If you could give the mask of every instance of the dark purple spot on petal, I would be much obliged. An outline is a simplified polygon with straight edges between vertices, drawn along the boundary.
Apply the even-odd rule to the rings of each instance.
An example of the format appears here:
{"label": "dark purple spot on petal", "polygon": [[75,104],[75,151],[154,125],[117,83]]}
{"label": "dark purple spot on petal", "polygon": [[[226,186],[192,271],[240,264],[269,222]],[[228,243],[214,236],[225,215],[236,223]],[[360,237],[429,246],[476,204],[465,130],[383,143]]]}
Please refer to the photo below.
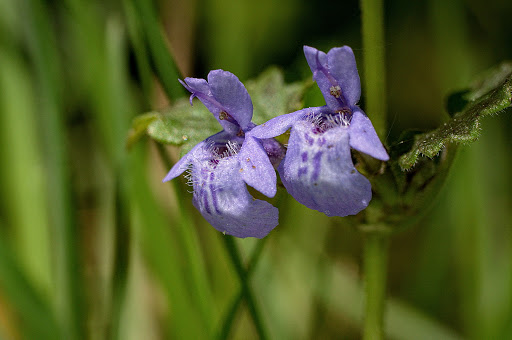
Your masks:
{"label": "dark purple spot on petal", "polygon": [[301,156],[302,156],[302,160],[303,162],[307,162],[308,157],[308,153],[307,152],[303,152]]}
{"label": "dark purple spot on petal", "polygon": [[321,158],[323,153],[322,151],[318,152],[317,152],[313,158],[313,173],[311,178],[313,181],[317,180],[320,173],[321,162]]}
{"label": "dark purple spot on petal", "polygon": [[203,203],[205,209],[208,214],[211,214],[211,211],[208,203],[208,195],[206,191],[202,191],[202,195]]}
{"label": "dark purple spot on petal", "polygon": [[215,188],[212,183],[209,186],[212,198],[212,201],[214,209],[215,209],[216,213],[220,214],[219,208],[218,207],[218,203],[216,195]]}
{"label": "dark purple spot on petal", "polygon": [[299,167],[298,176],[299,177],[300,177],[307,174],[307,172],[308,168],[306,167],[301,167],[300,169]]}

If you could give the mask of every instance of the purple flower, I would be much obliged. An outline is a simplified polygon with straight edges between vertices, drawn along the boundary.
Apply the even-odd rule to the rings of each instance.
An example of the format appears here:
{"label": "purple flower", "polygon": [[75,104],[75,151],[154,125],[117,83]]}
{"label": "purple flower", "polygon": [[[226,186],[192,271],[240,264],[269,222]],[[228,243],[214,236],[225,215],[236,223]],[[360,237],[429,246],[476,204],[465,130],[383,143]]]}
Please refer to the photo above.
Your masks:
{"label": "purple flower", "polygon": [[304,52],[308,63],[313,73],[313,78],[317,83],[326,101],[326,106],[308,108],[275,118],[251,130],[250,135],[259,138],[269,138],[282,134],[291,127],[291,131],[286,154],[278,169],[283,183],[287,190],[296,200],[310,208],[320,211],[329,216],[344,216],[356,214],[368,206],[372,196],[370,182],[356,170],[352,161],[350,147],[380,160],[386,161],[390,158],[378,137],[368,117],[356,104],[360,97],[360,81],[353,52],[349,46],[331,49],[327,54],[305,45]]}
{"label": "purple flower", "polygon": [[273,198],[276,192],[276,176],[273,164],[277,165],[284,155],[284,147],[272,138],[263,140],[245,135],[255,126],[251,121],[253,110],[252,101],[246,89],[236,76],[229,72],[215,69],[208,74],[208,81],[197,78],[186,78],[182,85],[191,92],[190,103],[195,96],[207,107],[223,127],[223,131],[211,136],[198,144],[175,164],[163,181],[168,181],[178,176],[186,170],[190,170],[190,180],[193,186],[193,203],[207,221],[216,229],[224,233],[239,237],[265,237],[278,223],[278,210],[266,201],[255,199],[249,194],[246,183],[265,195]]}

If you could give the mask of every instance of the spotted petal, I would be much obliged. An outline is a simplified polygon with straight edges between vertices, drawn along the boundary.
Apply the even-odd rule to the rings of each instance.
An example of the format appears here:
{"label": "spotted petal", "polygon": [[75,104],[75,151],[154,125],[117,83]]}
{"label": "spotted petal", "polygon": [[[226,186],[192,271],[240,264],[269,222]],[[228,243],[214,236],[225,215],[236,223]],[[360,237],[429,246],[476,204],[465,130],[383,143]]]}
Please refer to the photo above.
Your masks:
{"label": "spotted petal", "polygon": [[350,140],[350,146],[359,151],[367,154],[377,159],[384,161],[389,160],[389,157],[376,132],[369,118],[361,111],[357,109],[353,114],[349,128]]}
{"label": "spotted petal", "polygon": [[208,77],[208,81],[198,78],[185,78],[185,81],[180,81],[185,88],[193,94],[190,97],[191,105],[193,97],[197,97],[208,109],[226,131],[232,135],[238,134],[241,129],[245,131],[249,126],[252,115],[253,108],[251,99],[246,89],[236,76],[229,72],[221,70],[214,70],[209,73]]}
{"label": "spotted petal", "polygon": [[351,48],[347,46],[342,46],[344,47],[332,48],[327,54],[327,60],[330,72],[340,85],[343,94],[345,98],[350,106],[355,105],[359,100],[361,92],[360,78],[359,77],[355,57]]}
{"label": "spotted petal", "polygon": [[207,221],[218,231],[241,238],[249,237],[264,238],[278,223],[278,209],[267,202],[260,200],[255,200],[249,193],[240,173],[238,156],[232,156],[221,159],[218,163],[209,161],[197,162],[193,164],[193,176],[194,196],[193,203]]}
{"label": "spotted petal", "polygon": [[289,193],[299,202],[310,208],[323,212],[328,216],[342,216],[353,215],[366,208],[372,196],[370,182],[355,169],[351,159],[348,127],[342,126],[330,129],[323,133],[314,133],[312,123],[305,121],[300,121],[293,126],[289,141],[289,146],[285,157],[278,169],[283,183]]}
{"label": "spotted petal", "polygon": [[273,197],[276,193],[276,174],[267,154],[259,141],[253,137],[247,135],[238,156],[239,156],[241,172],[240,173],[242,178],[247,184],[269,197]]}
{"label": "spotted petal", "polygon": [[252,101],[245,87],[233,73],[221,70],[213,70],[208,75],[208,81],[212,93],[215,98],[223,107],[225,111],[229,114],[237,121],[240,128],[245,131],[252,119],[253,109]]}
{"label": "spotted petal", "polygon": [[326,101],[327,105],[333,112],[356,104],[360,96],[360,81],[357,69],[354,55],[350,47],[346,46],[331,49],[327,54],[312,47],[304,46],[304,52],[308,63],[313,73],[313,78],[317,83]]}
{"label": "spotted petal", "polygon": [[323,52],[308,46],[304,46],[304,53],[311,70],[313,73],[313,77],[321,91],[328,107],[333,111],[340,110],[344,105],[335,96],[331,95],[331,88],[334,88],[339,85],[335,78],[328,73],[327,55]]}

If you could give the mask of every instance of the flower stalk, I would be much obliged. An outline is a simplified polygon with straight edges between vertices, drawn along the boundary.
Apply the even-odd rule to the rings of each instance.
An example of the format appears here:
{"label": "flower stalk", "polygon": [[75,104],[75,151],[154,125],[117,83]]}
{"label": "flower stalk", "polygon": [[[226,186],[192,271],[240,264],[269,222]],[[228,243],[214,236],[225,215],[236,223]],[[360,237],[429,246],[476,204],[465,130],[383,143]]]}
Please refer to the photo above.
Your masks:
{"label": "flower stalk", "polygon": [[366,102],[365,110],[370,118],[377,133],[382,140],[386,131],[386,88],[385,65],[384,31],[383,0],[361,0],[363,50],[365,51],[363,64],[364,74],[364,95]]}
{"label": "flower stalk", "polygon": [[385,305],[388,252],[389,236],[378,231],[370,231],[365,234],[363,249],[364,284],[365,302],[365,316],[363,334],[363,340],[379,340],[384,339],[384,329],[383,324]]}
{"label": "flower stalk", "polygon": [[[366,111],[374,126],[377,133],[382,139],[386,132],[386,88],[385,65],[384,30],[383,0],[361,0],[363,48],[365,52],[364,61],[364,93],[366,101]],[[387,270],[389,235],[378,229],[366,232],[364,236],[363,253],[363,266],[365,301],[365,314],[363,334],[363,340],[379,340],[384,338],[384,320]]]}

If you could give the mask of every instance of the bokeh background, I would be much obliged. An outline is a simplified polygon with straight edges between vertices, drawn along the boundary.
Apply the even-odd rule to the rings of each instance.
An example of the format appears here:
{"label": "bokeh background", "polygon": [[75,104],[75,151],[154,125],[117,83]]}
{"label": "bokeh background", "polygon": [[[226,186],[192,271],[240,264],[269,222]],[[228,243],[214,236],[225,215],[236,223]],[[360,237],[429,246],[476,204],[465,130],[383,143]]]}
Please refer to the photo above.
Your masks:
{"label": "bokeh background", "polygon": [[[159,156],[155,143],[146,139],[128,151],[124,142],[134,116],[155,109],[163,109],[185,92],[177,90],[174,98],[164,95],[161,64],[151,53],[151,45],[159,45],[164,56],[169,50],[183,76],[206,77],[209,70],[219,68],[233,72],[245,83],[273,64],[283,68],[288,83],[312,77],[301,50],[304,43],[326,51],[334,46],[351,45],[359,63],[372,50],[362,47],[359,1],[316,2],[303,0],[174,0],[168,1],[0,0],[0,339],[207,339],[218,333],[239,296],[241,284],[222,237],[190,206],[191,194],[183,191],[184,178],[173,185],[160,183],[168,169]],[[393,237],[390,249],[386,332],[389,339],[512,339],[512,202],[511,110],[483,122],[481,139],[470,146],[461,147],[445,187],[417,224]],[[361,236],[341,218],[330,218],[301,206],[281,191],[273,203],[280,207],[280,225],[263,240],[247,239],[234,241],[247,264],[257,251],[260,255],[250,275],[250,288],[262,318],[256,328],[245,302],[235,311],[229,336],[233,339],[257,339],[262,324],[270,339],[359,339],[362,321]],[[443,122],[446,95],[469,84],[471,78],[506,59],[512,59],[511,0],[385,1],[385,45],[387,70],[388,132],[385,141],[389,146],[404,129],[429,129]],[[323,105],[318,90],[311,88],[304,105]],[[175,162],[180,151],[169,146],[167,150]]]}

